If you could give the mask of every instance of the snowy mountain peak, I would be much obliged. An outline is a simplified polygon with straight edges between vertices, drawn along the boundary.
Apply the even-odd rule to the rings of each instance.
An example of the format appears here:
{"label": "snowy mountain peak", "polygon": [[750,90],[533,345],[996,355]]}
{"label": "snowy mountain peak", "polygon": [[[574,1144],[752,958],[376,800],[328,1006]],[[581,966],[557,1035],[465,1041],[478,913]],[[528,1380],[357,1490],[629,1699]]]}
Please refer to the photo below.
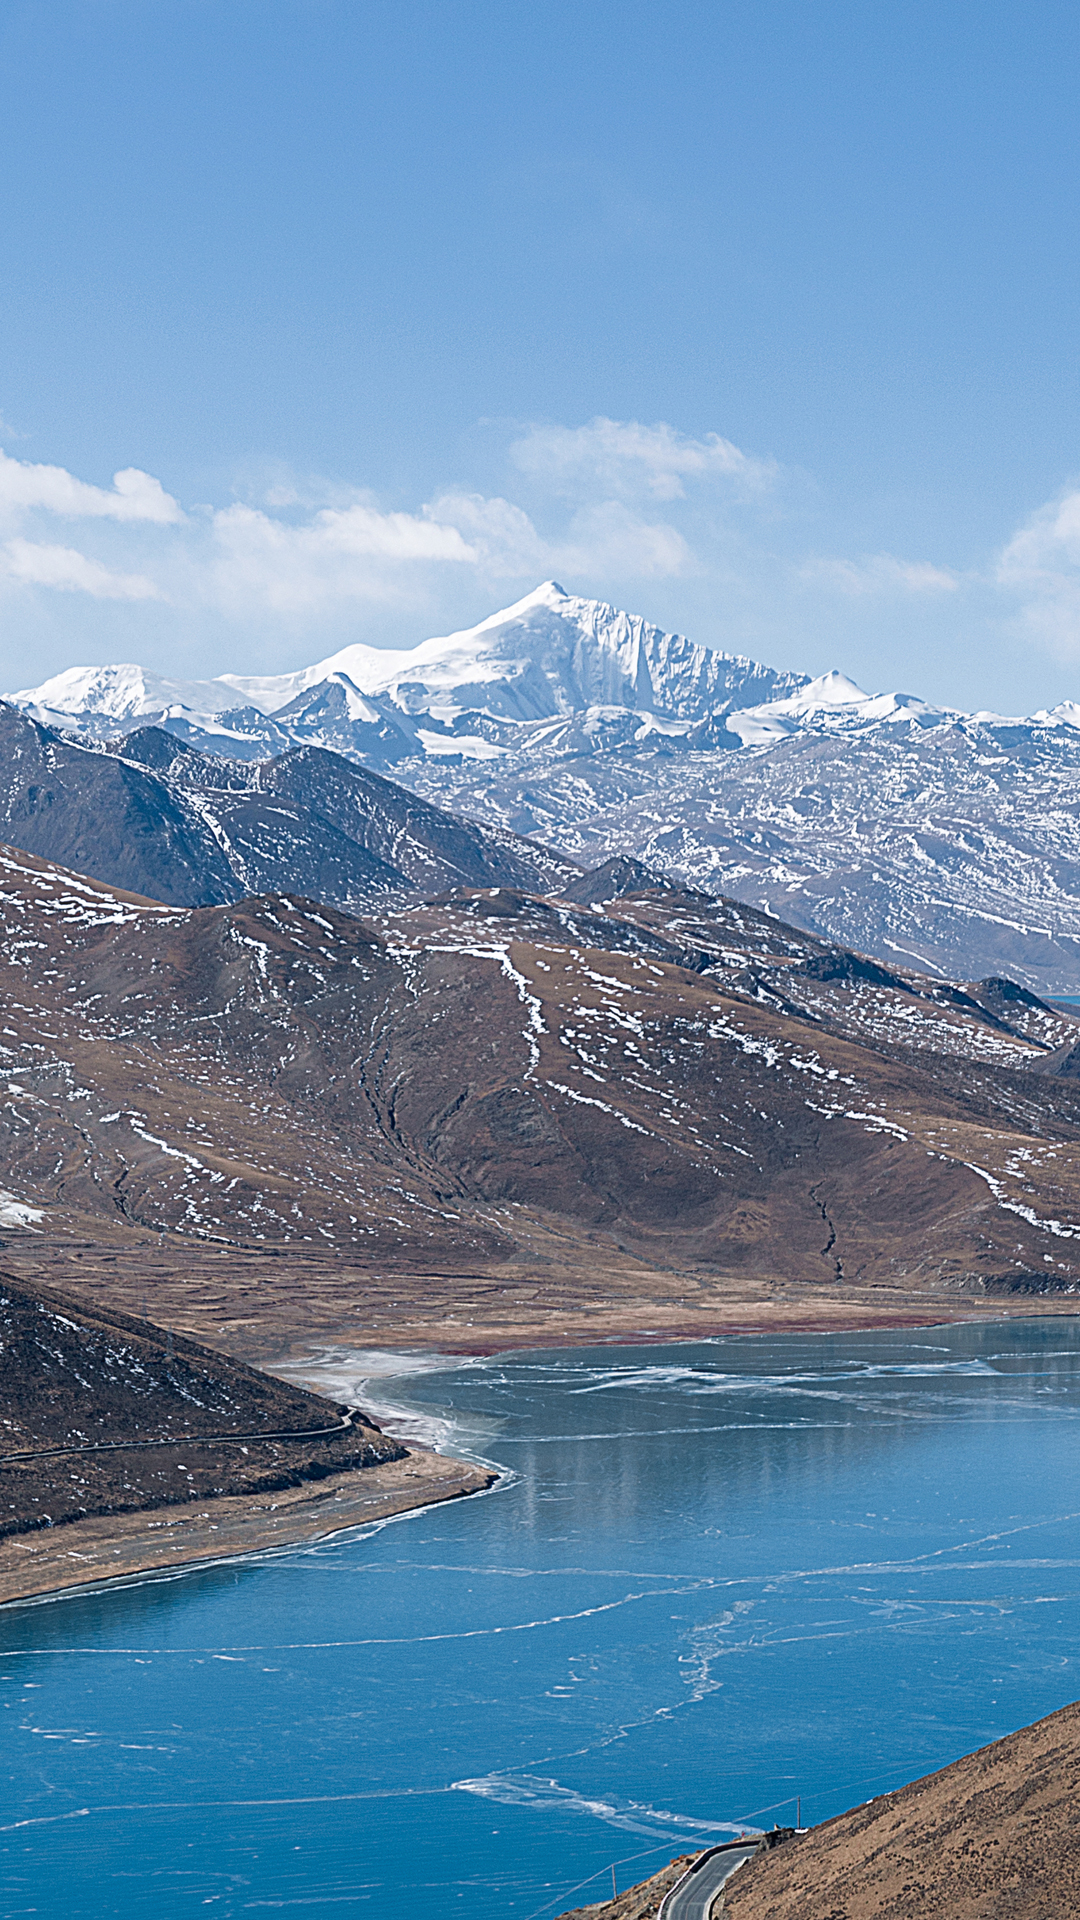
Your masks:
{"label": "snowy mountain peak", "polygon": [[835,669],[810,681],[789,705],[797,704],[805,710],[854,705],[867,702],[871,697],[848,677]]}
{"label": "snowy mountain peak", "polygon": [[1067,726],[1080,729],[1080,703],[1070,700],[1066,700],[1057,704],[1054,708],[1041,710],[1034,715],[1032,719],[1051,726]]}
{"label": "snowy mountain peak", "polygon": [[76,667],[65,670],[36,687],[7,696],[13,705],[50,715],[73,716],[91,712],[122,721],[160,712],[167,707],[197,705],[202,712],[215,713],[234,703],[219,682],[182,682],[149,673],[133,662],[98,667]]}
{"label": "snowy mountain peak", "polygon": [[[495,612],[473,628],[465,631],[470,634],[482,632],[489,628],[500,626],[525,617],[536,608],[560,608],[574,600],[559,583],[548,579],[517,602],[506,608]],[[463,634],[450,636],[455,639],[463,638]]]}
{"label": "snowy mountain peak", "polygon": [[429,717],[442,727],[455,726],[467,715],[499,724],[530,725],[603,707],[694,726],[720,711],[791,698],[807,685],[806,675],[780,672],[744,657],[701,646],[605,603],[568,594],[557,581],[548,580],[517,602],[460,631],[428,639],[413,649],[390,651],[355,643],[308,667],[277,676],[225,674],[205,682],[172,682],[133,666],[74,669],[12,696],[12,703],[70,729],[96,734],[155,714],[192,725],[241,708],[284,722],[301,705],[308,714],[320,690],[338,684],[345,692],[349,718],[362,725]]}
{"label": "snowy mountain peak", "polygon": [[[812,678],[692,642],[611,605],[572,594],[551,578],[517,601],[465,629],[427,639],[411,649],[385,650],[356,642],[307,667],[277,675],[224,674],[209,681],[173,681],[131,664],[69,669],[10,700],[48,724],[100,739],[153,719],[194,744],[250,758],[266,757],[291,743],[322,744],[373,767],[392,767],[411,759],[449,759],[539,748],[549,752],[676,751],[724,746],[768,748],[795,734],[862,731],[884,725],[912,728],[966,721],[903,693],[869,694],[838,668]],[[1072,728],[1080,724],[1080,708],[1069,701],[1025,724]],[[973,717],[981,724],[1007,724],[990,715]]]}

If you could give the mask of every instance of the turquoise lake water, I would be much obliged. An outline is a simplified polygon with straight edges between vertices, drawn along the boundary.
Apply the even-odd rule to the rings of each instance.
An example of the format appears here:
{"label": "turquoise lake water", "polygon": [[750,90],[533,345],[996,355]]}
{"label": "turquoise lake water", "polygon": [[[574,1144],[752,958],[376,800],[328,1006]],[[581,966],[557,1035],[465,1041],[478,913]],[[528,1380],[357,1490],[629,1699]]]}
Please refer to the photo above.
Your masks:
{"label": "turquoise lake water", "polygon": [[[1,1913],[58,1918],[380,1914],[395,1920],[541,1920],[604,1895],[613,1861],[622,1887],[686,1848],[772,1821],[816,1821],[944,1763],[1080,1695],[1080,1320],[837,1336],[790,1336],[520,1355],[434,1367],[376,1389],[455,1447],[501,1463],[509,1478],[493,1493],[288,1554],[0,1612]],[[363,1363],[337,1354],[341,1379]]]}

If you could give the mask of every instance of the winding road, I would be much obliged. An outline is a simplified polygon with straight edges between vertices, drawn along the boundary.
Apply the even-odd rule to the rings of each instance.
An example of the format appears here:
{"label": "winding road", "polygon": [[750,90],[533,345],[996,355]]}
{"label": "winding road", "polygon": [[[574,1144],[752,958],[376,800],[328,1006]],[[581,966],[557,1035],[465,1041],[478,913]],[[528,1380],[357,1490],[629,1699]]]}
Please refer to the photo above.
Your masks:
{"label": "winding road", "polygon": [[350,1429],[359,1410],[352,1410],[339,1422],[323,1428],[280,1431],[233,1432],[218,1434],[187,1433],[176,1437],[91,1443],[12,1452],[0,1454],[0,1464],[68,1455],[80,1455],[108,1451],[130,1451],[164,1447],[193,1447],[197,1445],[279,1441],[297,1439],[305,1440],[331,1436]]}
{"label": "winding road", "polygon": [[658,1920],[708,1920],[713,1901],[723,1886],[739,1866],[755,1856],[759,1841],[755,1837],[747,1843],[726,1843],[704,1853],[684,1877],[666,1896],[659,1910]]}

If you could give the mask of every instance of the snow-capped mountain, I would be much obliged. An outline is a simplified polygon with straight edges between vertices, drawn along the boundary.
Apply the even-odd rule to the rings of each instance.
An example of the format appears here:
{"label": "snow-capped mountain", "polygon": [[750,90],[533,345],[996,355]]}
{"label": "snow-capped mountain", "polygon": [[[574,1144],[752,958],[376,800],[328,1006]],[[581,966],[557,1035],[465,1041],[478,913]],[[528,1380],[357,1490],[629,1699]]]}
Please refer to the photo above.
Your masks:
{"label": "snow-capped mountain", "polygon": [[465,721],[492,721],[526,726],[600,707],[657,715],[691,728],[719,711],[787,699],[809,684],[805,676],[775,671],[747,658],[700,646],[609,606],[567,594],[550,581],[522,600],[468,630],[426,641],[412,650],[391,652],[356,644],[298,672],[275,676],[230,675],[199,682],[169,680],[134,665],[70,669],[7,698],[46,724],[96,736],[155,721],[177,731],[194,726],[222,742],[233,732],[243,741],[257,735],[269,718],[283,731],[304,727],[309,740],[316,714],[326,707],[336,728],[356,728],[355,754],[365,758],[378,752],[366,732],[388,724],[416,754],[425,752],[416,721],[442,734]]}
{"label": "snow-capped mountain", "polygon": [[703,646],[550,583],[470,629],[394,653],[356,644],[296,673],[181,682],[152,675],[136,666],[72,669],[8,698],[39,721],[87,741],[105,741],[154,724],[203,752],[258,762],[302,745],[327,748],[492,826],[539,837],[593,866],[612,853],[633,853],[693,884],[750,901],[831,939],[955,976],[1007,972],[1040,991],[1080,992],[1080,703],[1067,702],[1024,719],[941,709],[904,692],[868,693],[837,671],[813,679]]}

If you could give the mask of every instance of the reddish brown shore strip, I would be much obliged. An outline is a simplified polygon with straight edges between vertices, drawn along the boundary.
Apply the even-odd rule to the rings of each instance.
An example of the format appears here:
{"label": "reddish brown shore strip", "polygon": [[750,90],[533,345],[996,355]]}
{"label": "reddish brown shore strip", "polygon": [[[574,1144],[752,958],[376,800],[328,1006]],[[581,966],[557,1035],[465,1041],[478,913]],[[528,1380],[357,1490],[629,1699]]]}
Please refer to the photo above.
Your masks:
{"label": "reddish brown shore strip", "polygon": [[[533,1338],[493,1337],[470,1339],[437,1337],[437,1330],[431,1330],[432,1341],[400,1343],[380,1336],[369,1344],[390,1352],[400,1344],[403,1351],[429,1351],[434,1355],[485,1357],[503,1353],[605,1346],[673,1345],[711,1339],[753,1337],[784,1334],[850,1333],[889,1330],[922,1330],[949,1325],[985,1325],[1053,1317],[1079,1317],[1080,1303],[1074,1302],[1067,1308],[986,1311],[977,1314],[943,1313],[880,1315],[854,1312],[848,1317],[775,1318],[754,1322],[713,1320],[675,1325],[668,1329],[604,1331],[583,1336],[561,1330],[541,1329]],[[356,1344],[355,1331],[343,1329],[340,1344]],[[263,1364],[273,1373],[276,1363],[268,1358]]]}
{"label": "reddish brown shore strip", "polygon": [[316,1540],[342,1530],[479,1492],[492,1485],[497,1476],[490,1470],[415,1448],[405,1459],[333,1475],[325,1480],[253,1498],[237,1496],[115,1516],[102,1516],[0,1541],[0,1605],[105,1581],[250,1554]]}
{"label": "reddish brown shore strip", "polygon": [[[977,1309],[932,1308],[898,1311],[857,1304],[809,1314],[784,1310],[752,1319],[722,1315],[692,1320],[674,1319],[660,1325],[639,1326],[616,1312],[589,1321],[577,1316],[555,1316],[520,1327],[464,1330],[454,1321],[425,1321],[394,1329],[345,1325],[303,1329],[287,1346],[261,1351],[256,1364],[289,1379],[307,1380],[297,1366],[315,1350],[338,1345],[349,1349],[456,1357],[484,1357],[513,1352],[679,1344],[709,1339],[926,1329],[955,1325],[988,1325],[1042,1319],[1080,1317],[1080,1296],[1014,1304],[985,1302]],[[225,1342],[206,1340],[222,1348]],[[325,1383],[314,1389],[326,1393]]]}

